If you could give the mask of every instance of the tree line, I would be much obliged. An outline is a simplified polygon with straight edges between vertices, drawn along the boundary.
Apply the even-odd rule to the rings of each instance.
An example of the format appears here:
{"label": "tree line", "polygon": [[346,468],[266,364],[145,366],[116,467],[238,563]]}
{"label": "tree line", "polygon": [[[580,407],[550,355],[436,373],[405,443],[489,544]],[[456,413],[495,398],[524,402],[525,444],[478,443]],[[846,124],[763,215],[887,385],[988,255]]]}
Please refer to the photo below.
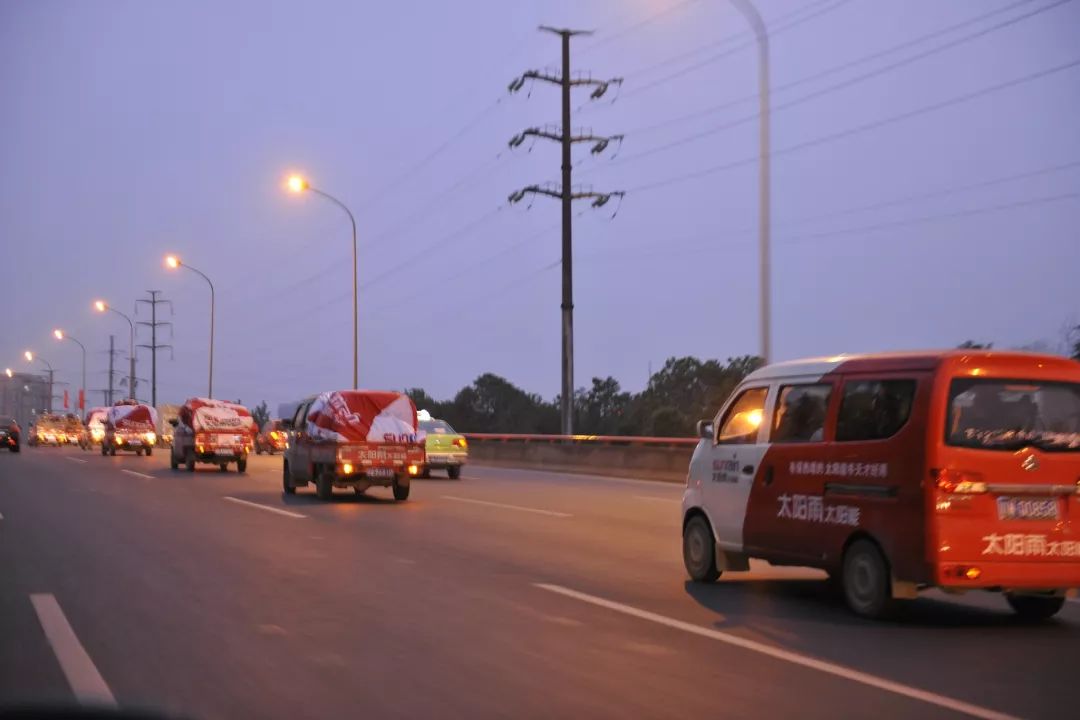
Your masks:
{"label": "tree line", "polygon": [[[590,435],[688,436],[693,434],[697,420],[715,415],[726,398],[746,375],[761,366],[760,358],[752,356],[730,358],[725,362],[688,357],[669,358],[661,369],[652,375],[646,388],[638,394],[624,391],[614,377],[592,378],[591,386],[577,389],[574,400],[574,432]],[[417,405],[461,431],[503,433],[556,434],[560,432],[560,396],[548,402],[537,394],[529,393],[500,376],[486,372],[448,401],[437,401],[420,387],[405,390]]]}

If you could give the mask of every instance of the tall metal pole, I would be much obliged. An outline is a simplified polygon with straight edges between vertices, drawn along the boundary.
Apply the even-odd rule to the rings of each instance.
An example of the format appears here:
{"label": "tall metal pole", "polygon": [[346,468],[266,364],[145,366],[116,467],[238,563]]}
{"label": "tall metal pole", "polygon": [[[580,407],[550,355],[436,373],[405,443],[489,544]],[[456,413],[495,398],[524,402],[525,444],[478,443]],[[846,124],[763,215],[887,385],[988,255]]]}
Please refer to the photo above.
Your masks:
{"label": "tall metal pole", "polygon": [[206,274],[184,262],[177,260],[177,265],[184,267],[194,272],[203,278],[209,286],[211,294],[210,315],[209,369],[208,392],[207,397],[212,399],[213,395],[213,368],[214,346],[215,324],[215,289],[213,283]]}
{"label": "tall metal pole", "polygon": [[107,404],[111,406],[113,402],[114,384],[114,380],[113,376],[114,370],[114,356],[115,350],[114,335],[110,334],[109,338],[110,342],[109,355],[108,382],[107,399]]}
{"label": "tall metal pole", "polygon": [[771,273],[770,226],[771,222],[770,113],[769,44],[766,25],[751,0],[729,0],[742,13],[754,31],[758,49],[759,121],[759,263],[760,277],[759,281],[760,297],[760,353],[765,364],[771,360]]}
{"label": "tall metal pole", "polygon": [[358,390],[358,263],[357,240],[357,227],[354,215],[345,204],[333,196],[306,183],[303,188],[316,193],[340,207],[349,217],[352,230],[352,249],[353,261],[352,266],[353,286],[353,388]]}
{"label": "tall metal pole", "polygon": [[80,406],[80,410],[85,409],[86,387],[86,349],[82,342],[71,336],[66,333],[61,333],[58,330],[58,339],[62,340],[66,339],[75,343],[80,347],[82,354],[81,371]]}
{"label": "tall metal pole", "polygon": [[560,31],[562,46],[562,73],[561,80],[562,108],[562,270],[562,362],[561,420],[562,435],[573,435],[574,368],[573,353],[573,292],[572,253],[572,173],[571,86],[570,43],[571,31]]}

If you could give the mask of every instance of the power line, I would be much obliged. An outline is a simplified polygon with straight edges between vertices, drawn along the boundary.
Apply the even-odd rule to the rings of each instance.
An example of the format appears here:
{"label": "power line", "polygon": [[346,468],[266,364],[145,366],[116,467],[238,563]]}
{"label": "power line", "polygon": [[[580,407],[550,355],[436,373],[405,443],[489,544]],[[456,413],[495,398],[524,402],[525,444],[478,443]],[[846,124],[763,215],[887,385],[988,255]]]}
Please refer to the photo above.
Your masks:
{"label": "power line", "polygon": [[[902,113],[808,140],[771,152],[773,157],[792,153],[884,127],[914,117],[956,105],[1005,89],[1016,86],[1074,68],[1080,64],[1080,58],[1066,63],[1058,65],[1017,78],[1002,82]],[[727,170],[756,163],[760,158],[756,155],[751,157],[707,167],[693,172],[656,181],[631,188],[626,192],[638,192],[656,189],[704,177]]]}
{"label": "power line", "polygon": [[[771,87],[771,92],[781,92],[894,53],[907,48],[949,33],[988,18],[1030,3],[1036,0],[1021,0],[1009,5],[949,26],[859,58],[824,69],[785,83],[776,84]],[[757,98],[757,92],[746,95],[664,121],[628,130],[626,134],[640,134],[650,132],[708,115],[739,105]]]}
{"label": "power line", "polygon": [[[1058,0],[1050,4],[975,32],[941,45],[815,91],[801,97],[773,106],[772,112],[782,111],[843,89],[933,55],[971,41],[1038,15],[1072,1],[1070,0]],[[760,117],[760,113],[756,112],[751,114],[663,144],[621,159],[612,161],[610,165],[620,165],[717,134],[754,120]]]}
{"label": "power line", "polygon": [[463,126],[446,140],[437,146],[407,170],[382,186],[379,190],[367,198],[364,204],[370,205],[417,172],[425,167],[454,143],[473,129],[490,113],[501,105],[504,98],[500,96],[467,121]]}

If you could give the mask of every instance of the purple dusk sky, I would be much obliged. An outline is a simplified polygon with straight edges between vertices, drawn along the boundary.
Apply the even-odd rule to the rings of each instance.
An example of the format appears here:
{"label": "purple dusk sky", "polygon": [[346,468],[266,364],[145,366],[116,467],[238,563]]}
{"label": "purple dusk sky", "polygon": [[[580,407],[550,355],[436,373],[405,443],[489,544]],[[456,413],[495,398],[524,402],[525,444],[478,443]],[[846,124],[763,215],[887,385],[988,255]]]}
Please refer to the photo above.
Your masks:
{"label": "purple dusk sky", "polygon": [[[507,195],[525,184],[559,180],[559,147],[545,140],[510,151],[506,143],[518,129],[559,122],[558,89],[539,83],[509,96],[506,84],[526,69],[553,66],[558,40],[535,29],[542,24],[596,29],[596,36],[574,40],[574,67],[598,77],[626,77],[618,100],[589,103],[587,90],[576,92],[574,126],[627,137],[614,158],[577,148],[575,182],[628,193],[621,205],[575,207],[576,385],[609,374],[634,391],[671,355],[724,358],[758,351],[756,54],[744,18],[725,0],[682,0],[182,2],[8,0],[0,5],[0,229],[5,306],[0,365],[27,370],[22,351],[34,348],[77,386],[79,347],[50,336],[60,326],[87,345],[90,389],[104,388],[108,334],[126,351],[128,327],[119,317],[95,314],[91,302],[101,298],[130,314],[147,289],[159,289],[174,303],[173,355],[159,355],[159,403],[205,393],[209,292],[198,275],[165,270],[161,258],[170,251],[211,276],[217,287],[216,396],[275,403],[351,383],[350,226],[340,209],[316,196],[287,194],[282,181],[294,169],[353,208],[360,226],[360,384],[378,388],[420,387],[446,398],[487,370],[550,398],[559,388],[559,203],[545,197],[508,207]],[[970,338],[1012,348],[1043,340],[1054,347],[1080,310],[1080,2],[984,0],[756,0],[772,35],[774,358],[953,345]],[[139,376],[149,377],[149,355],[139,351]]]}

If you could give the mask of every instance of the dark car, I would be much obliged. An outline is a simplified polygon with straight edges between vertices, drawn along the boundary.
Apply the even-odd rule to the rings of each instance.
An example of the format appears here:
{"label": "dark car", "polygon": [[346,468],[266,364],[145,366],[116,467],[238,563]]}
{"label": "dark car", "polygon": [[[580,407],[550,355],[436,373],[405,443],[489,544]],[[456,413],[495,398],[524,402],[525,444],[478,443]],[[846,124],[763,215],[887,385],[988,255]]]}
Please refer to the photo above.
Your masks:
{"label": "dark car", "polygon": [[0,416],[0,447],[6,448],[11,452],[16,453],[20,452],[21,446],[21,433],[20,428],[14,418],[7,416]]}
{"label": "dark car", "polygon": [[264,424],[261,430],[257,435],[254,442],[254,449],[256,454],[282,452],[286,449],[287,441],[287,435],[280,419],[271,419]]}

